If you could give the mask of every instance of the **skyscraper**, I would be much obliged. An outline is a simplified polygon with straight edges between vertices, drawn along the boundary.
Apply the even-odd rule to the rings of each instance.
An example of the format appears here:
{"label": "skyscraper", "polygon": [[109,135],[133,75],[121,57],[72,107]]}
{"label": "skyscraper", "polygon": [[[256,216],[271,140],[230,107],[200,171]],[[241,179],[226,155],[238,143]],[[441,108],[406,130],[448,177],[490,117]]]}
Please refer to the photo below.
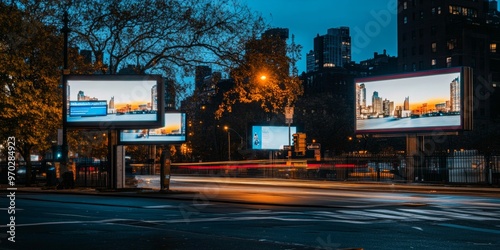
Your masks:
{"label": "skyscraper", "polygon": [[212,73],[212,69],[208,66],[196,66],[195,69],[195,87],[197,90],[201,90],[203,86],[204,80],[204,78],[211,75]]}
{"label": "skyscraper", "polygon": [[[483,85],[478,87],[473,87],[474,90],[487,89],[489,98],[480,101],[478,106],[474,111],[474,119],[485,119],[500,115],[500,97],[498,87],[500,83],[500,51],[497,47],[500,42],[500,22],[497,1],[479,0],[436,0],[432,1],[412,0],[398,0],[398,69],[405,72],[463,66],[472,67],[474,74],[474,86]],[[484,96],[484,93],[473,93],[474,96]]]}
{"label": "skyscraper", "polygon": [[380,97],[379,96],[377,91],[374,91],[372,97],[372,101],[373,113],[378,116],[378,115],[383,114],[383,107],[382,98]]}
{"label": "skyscraper", "polygon": [[461,110],[460,107],[460,88],[459,79],[457,78],[450,83],[450,106],[451,104],[450,111],[453,112],[458,112]]}
{"label": "skyscraper", "polygon": [[320,36],[319,33],[315,39],[314,37],[314,55],[308,55],[308,58],[314,58],[315,63],[315,67],[308,66],[307,70],[320,70],[324,68],[343,67],[347,64],[351,62],[351,39],[349,29],[348,27],[341,27],[337,28],[332,28],[328,29],[327,34]]}
{"label": "skyscraper", "polygon": [[306,64],[307,62],[306,68],[306,72],[312,72],[317,70],[317,66],[314,52],[315,51],[311,50],[306,54]]}
{"label": "skyscraper", "polygon": [[409,103],[409,97],[405,97],[403,106],[403,110],[410,110]]}

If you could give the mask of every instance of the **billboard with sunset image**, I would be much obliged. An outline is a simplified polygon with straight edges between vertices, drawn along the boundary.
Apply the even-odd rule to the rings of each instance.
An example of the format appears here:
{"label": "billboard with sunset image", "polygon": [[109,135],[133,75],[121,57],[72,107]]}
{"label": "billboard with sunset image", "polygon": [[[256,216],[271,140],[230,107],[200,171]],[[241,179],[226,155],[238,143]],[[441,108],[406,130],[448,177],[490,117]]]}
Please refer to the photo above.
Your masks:
{"label": "billboard with sunset image", "polygon": [[355,79],[355,99],[356,133],[388,133],[411,132],[440,131],[458,131],[471,129],[472,91],[472,74],[469,68],[449,68],[443,69],[385,76],[381,76]]}
{"label": "billboard with sunset image", "polygon": [[68,75],[64,77],[64,104],[63,113],[64,121],[68,127],[96,128],[104,129],[123,128],[145,128],[158,127],[163,125],[164,98],[164,88],[161,76],[157,75]]}
{"label": "billboard with sunset image", "polygon": [[118,144],[148,144],[157,145],[177,143],[182,143],[186,141],[186,114],[177,112],[169,112],[164,114],[165,125],[162,127],[150,129],[135,129],[121,130],[118,140]]}

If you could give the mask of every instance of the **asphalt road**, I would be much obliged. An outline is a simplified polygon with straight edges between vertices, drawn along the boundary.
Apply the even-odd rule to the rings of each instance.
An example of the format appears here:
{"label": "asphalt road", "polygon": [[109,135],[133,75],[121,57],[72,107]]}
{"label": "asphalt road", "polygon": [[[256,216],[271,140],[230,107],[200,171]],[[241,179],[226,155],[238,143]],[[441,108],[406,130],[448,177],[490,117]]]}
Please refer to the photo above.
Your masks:
{"label": "asphalt road", "polygon": [[318,184],[304,181],[265,180],[212,178],[173,178],[171,185],[172,192],[162,193],[156,191],[140,192],[101,192],[85,191],[43,192],[35,190],[17,190],[15,194],[15,242],[10,241],[10,232],[12,196],[5,189],[0,197],[1,210],[0,249],[260,249],[457,249],[500,249],[500,198],[497,192],[452,192],[447,189],[402,189],[392,186],[375,188],[365,185]]}

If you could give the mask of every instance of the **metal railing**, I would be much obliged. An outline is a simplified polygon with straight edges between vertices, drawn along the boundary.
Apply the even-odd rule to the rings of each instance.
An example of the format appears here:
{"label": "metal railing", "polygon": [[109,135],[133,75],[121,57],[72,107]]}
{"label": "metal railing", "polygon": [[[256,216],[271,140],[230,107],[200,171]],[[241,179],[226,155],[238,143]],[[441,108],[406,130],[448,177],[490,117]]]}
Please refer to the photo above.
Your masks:
{"label": "metal railing", "polygon": [[500,184],[500,156],[480,154],[474,151],[460,151],[451,153],[409,157],[402,155],[346,155],[329,158],[322,161],[306,160],[299,160],[287,163],[286,161],[258,161],[203,163],[194,163],[172,164],[172,174],[204,176],[222,176],[246,178],[256,177],[273,178],[315,179],[341,181],[367,181],[390,182],[417,182],[451,184]]}

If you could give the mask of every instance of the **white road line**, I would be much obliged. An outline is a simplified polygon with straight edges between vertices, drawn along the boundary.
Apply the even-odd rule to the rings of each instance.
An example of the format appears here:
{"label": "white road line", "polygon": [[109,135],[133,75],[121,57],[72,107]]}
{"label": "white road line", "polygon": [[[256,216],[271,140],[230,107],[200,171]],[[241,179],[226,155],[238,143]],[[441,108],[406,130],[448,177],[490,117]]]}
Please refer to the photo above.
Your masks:
{"label": "white road line", "polygon": [[88,218],[92,218],[93,216],[78,215],[74,214],[70,214],[54,213],[46,213],[44,214],[51,215],[62,216],[75,217]]}
{"label": "white road line", "polygon": [[409,209],[401,209],[401,210],[414,213],[421,214],[425,214],[446,216],[449,218],[454,218],[470,220],[483,221],[485,221],[500,220],[500,219],[496,218],[487,217],[471,215],[470,214],[450,212],[438,210],[429,210]]}

